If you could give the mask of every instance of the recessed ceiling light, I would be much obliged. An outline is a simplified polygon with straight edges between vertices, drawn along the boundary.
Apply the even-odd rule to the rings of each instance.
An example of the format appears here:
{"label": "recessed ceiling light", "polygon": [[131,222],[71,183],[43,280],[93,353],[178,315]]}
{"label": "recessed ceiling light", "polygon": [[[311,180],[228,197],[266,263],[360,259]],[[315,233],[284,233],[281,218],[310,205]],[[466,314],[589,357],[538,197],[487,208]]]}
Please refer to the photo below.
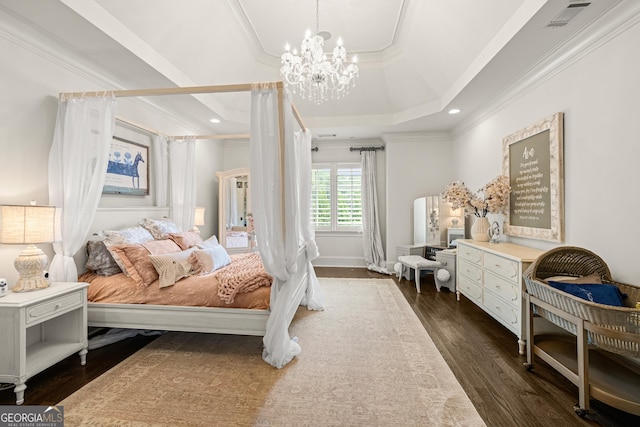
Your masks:
{"label": "recessed ceiling light", "polygon": [[461,110],[456,108],[454,108],[448,111],[449,114],[456,114],[460,113]]}
{"label": "recessed ceiling light", "polygon": [[210,119],[210,122],[215,124],[220,123],[220,119],[215,118],[211,118],[213,119]]}

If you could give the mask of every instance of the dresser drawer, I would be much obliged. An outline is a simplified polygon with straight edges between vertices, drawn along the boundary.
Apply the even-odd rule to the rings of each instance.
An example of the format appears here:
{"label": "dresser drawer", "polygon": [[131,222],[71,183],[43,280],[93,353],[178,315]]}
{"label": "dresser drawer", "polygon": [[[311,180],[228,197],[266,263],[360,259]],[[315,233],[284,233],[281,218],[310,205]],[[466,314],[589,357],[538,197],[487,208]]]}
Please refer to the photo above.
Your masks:
{"label": "dresser drawer", "polygon": [[521,308],[520,306],[516,307],[503,301],[499,298],[489,291],[485,291],[483,296],[484,298],[484,307],[488,310],[502,323],[512,331],[517,331],[520,327],[520,312]]}
{"label": "dresser drawer", "polygon": [[484,277],[484,288],[495,294],[508,303],[518,308],[521,304],[521,292],[520,284],[516,285],[509,281],[499,276],[497,276],[489,272],[485,272]]}
{"label": "dresser drawer", "polygon": [[489,253],[486,253],[484,257],[484,268],[487,270],[507,279],[514,283],[520,283],[522,279],[519,274],[519,264],[518,262]]}
{"label": "dresser drawer", "polygon": [[474,301],[477,305],[482,305],[482,287],[478,284],[464,276],[458,276],[457,290],[463,294],[469,299]]}
{"label": "dresser drawer", "polygon": [[465,260],[469,261],[471,263],[481,266],[482,264],[483,253],[479,249],[472,248],[461,243],[458,248],[458,257]]}
{"label": "dresser drawer", "polygon": [[480,286],[482,282],[482,269],[478,266],[465,260],[460,259],[459,264],[459,269],[458,273],[465,276],[469,279],[475,282]]}
{"label": "dresser drawer", "polygon": [[83,303],[83,292],[76,292],[41,303],[26,308],[26,324],[34,323],[46,318],[54,314],[57,314],[65,312],[75,308],[82,307]]}

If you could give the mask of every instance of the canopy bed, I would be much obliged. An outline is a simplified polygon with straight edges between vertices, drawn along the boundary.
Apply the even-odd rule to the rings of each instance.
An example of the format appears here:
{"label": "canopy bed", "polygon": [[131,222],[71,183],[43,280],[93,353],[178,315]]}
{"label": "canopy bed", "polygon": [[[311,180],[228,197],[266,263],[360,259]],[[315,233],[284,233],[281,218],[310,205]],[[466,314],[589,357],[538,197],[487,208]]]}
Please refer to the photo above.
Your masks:
{"label": "canopy bed", "polygon": [[[256,178],[252,185],[251,204],[256,220],[255,232],[257,240],[270,243],[259,247],[260,258],[265,270],[273,279],[269,295],[269,308],[256,309],[147,304],[131,304],[88,302],[88,322],[90,326],[220,333],[264,336],[263,360],[276,367],[281,368],[301,351],[296,339],[289,338],[288,327],[299,305],[318,310],[323,309],[322,297],[311,262],[318,254],[310,218],[310,170],[311,137],[281,82],[232,85],[84,93],[65,93],[60,95],[61,100],[50,157],[50,203],[63,207],[62,231],[63,243],[54,246],[56,254],[50,268],[50,276],[55,282],[70,277],[76,281],[77,271],[73,258],[85,241],[97,209],[106,168],[106,145],[113,132],[115,101],[117,97],[137,97],[251,91],[251,175]],[[64,168],[69,166],[68,155],[77,155],[81,156],[72,160],[83,164],[83,173],[92,172],[80,179],[80,184]],[[222,139],[221,135],[168,137],[172,140],[191,139]],[[88,148],[78,145],[78,136],[92,142]],[[187,208],[176,214],[187,218],[194,213]],[[303,132],[293,131],[294,118]],[[185,191],[193,191],[188,180],[184,184]],[[84,109],[84,114],[73,115],[74,109]],[[176,215],[172,205],[172,216]]]}

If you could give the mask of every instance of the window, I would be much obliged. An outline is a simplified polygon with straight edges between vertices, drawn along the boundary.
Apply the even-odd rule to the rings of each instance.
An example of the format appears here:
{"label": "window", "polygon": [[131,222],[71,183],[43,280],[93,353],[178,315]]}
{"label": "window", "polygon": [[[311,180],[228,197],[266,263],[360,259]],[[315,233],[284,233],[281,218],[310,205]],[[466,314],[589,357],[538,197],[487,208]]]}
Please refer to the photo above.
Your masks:
{"label": "window", "polygon": [[361,180],[361,164],[333,164],[315,164],[312,168],[312,220],[317,231],[361,231],[362,225]]}

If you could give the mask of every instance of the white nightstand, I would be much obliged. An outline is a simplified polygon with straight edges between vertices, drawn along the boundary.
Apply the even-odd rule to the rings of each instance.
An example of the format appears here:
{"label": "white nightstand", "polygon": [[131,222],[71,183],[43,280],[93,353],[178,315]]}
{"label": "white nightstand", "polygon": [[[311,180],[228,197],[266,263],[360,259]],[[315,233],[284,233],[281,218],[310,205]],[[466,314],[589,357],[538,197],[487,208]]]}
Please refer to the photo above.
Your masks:
{"label": "white nightstand", "polygon": [[81,364],[85,365],[88,344],[87,331],[87,283],[68,282],[67,283],[52,283],[49,288],[25,293],[11,293],[0,299],[0,365],[0,382],[15,383],[16,405],[24,403],[25,382],[33,376],[76,352],[80,354]]}

